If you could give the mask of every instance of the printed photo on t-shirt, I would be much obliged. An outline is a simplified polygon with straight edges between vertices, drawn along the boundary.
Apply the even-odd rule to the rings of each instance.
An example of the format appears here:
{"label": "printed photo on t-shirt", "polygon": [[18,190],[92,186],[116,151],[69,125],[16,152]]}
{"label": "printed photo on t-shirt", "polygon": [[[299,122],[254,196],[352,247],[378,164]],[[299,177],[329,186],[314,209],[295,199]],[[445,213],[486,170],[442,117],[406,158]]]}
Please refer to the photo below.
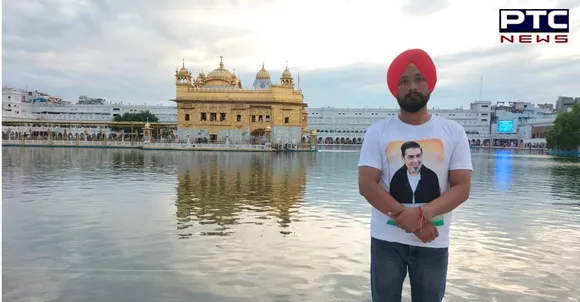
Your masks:
{"label": "printed photo on t-shirt", "polygon": [[[441,196],[442,192],[440,180],[442,174],[445,170],[443,166],[444,158],[444,143],[439,139],[427,139],[429,140],[407,141],[395,141],[391,142],[387,145],[386,152],[387,161],[389,166],[390,176],[389,192],[391,196],[405,206],[416,207],[428,203]],[[432,223],[437,226],[444,225],[444,220],[442,215],[433,218]],[[387,224],[394,225],[393,219],[388,219]]]}

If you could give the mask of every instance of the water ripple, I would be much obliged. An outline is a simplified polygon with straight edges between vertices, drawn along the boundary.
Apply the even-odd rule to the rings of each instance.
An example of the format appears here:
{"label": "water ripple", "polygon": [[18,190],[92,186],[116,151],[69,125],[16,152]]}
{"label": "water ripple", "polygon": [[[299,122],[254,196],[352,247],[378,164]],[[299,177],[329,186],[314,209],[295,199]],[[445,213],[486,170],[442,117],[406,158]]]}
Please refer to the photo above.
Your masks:
{"label": "water ripple", "polygon": [[[359,158],[357,152],[323,152],[316,154],[268,154],[236,153],[144,152],[131,150],[50,149],[43,148],[3,148],[3,298],[12,301],[50,300],[61,301],[131,300],[150,301],[228,301],[369,301],[369,231],[370,205],[358,194],[356,166]],[[450,260],[446,301],[579,301],[580,241],[580,162],[524,152],[473,150],[474,171],[471,198],[454,212],[451,235]],[[409,284],[406,280],[404,296],[409,301]]]}

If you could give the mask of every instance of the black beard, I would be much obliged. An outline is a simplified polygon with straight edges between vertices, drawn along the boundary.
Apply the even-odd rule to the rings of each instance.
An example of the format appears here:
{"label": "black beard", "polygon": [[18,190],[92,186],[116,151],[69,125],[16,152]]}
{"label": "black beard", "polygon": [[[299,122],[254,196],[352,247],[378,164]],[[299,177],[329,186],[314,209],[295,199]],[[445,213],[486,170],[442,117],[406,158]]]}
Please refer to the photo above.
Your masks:
{"label": "black beard", "polygon": [[398,103],[401,109],[409,113],[415,113],[426,107],[427,103],[429,99],[429,95],[426,96],[419,92],[412,91],[408,93],[402,98],[397,98]]}

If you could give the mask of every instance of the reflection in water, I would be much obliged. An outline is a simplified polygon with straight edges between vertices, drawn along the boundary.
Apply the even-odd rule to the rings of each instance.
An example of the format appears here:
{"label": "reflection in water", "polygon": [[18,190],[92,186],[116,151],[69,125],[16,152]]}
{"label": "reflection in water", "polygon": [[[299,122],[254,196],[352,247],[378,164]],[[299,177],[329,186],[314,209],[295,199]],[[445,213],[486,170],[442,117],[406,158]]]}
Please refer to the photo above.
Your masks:
{"label": "reflection in water", "polygon": [[261,224],[271,216],[276,217],[282,234],[290,234],[285,229],[290,225],[292,214],[296,212],[304,198],[304,190],[306,179],[306,168],[313,165],[314,155],[292,154],[236,153],[217,153],[198,157],[197,161],[179,164],[178,169],[178,182],[176,200],[178,227],[180,238],[191,238],[194,224],[211,226],[209,230],[199,231],[200,235],[228,236],[234,233],[233,226],[240,223]]}
{"label": "reflection in water", "polygon": [[[206,301],[210,302],[333,301],[370,301],[369,274],[369,233],[370,206],[358,193],[356,169],[359,155],[353,152],[331,152],[288,154],[178,152],[89,149],[2,148],[3,298],[7,301]],[[580,242],[579,199],[579,163],[524,151],[515,151],[508,156],[498,156],[495,150],[472,149],[474,171],[471,198],[454,211],[446,299],[450,301],[579,301]],[[508,191],[495,187],[502,178],[511,184]],[[406,280],[403,302],[410,301],[408,284]]]}
{"label": "reflection in water", "polygon": [[575,204],[580,206],[580,159],[574,158],[554,158],[554,164],[550,167],[551,174],[554,179],[553,186],[552,184],[553,195],[562,198],[569,199],[569,196],[575,196],[576,200]]}
{"label": "reflection in water", "polygon": [[496,150],[495,171],[495,188],[498,190],[509,191],[511,188],[512,174],[512,170],[513,150]]}
{"label": "reflection in water", "polygon": [[113,153],[111,163],[112,163],[112,167],[116,172],[120,173],[124,170],[133,168],[142,169],[145,164],[144,156],[144,152],[133,150],[128,151],[130,152],[125,152]]}

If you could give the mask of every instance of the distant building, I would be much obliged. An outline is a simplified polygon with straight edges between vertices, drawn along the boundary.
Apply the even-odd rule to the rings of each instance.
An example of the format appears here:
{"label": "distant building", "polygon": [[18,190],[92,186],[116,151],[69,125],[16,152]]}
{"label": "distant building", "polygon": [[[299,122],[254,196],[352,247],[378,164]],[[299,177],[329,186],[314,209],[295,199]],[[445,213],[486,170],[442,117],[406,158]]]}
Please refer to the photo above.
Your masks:
{"label": "distant building", "polygon": [[554,121],[557,116],[554,111],[550,109],[550,104],[535,105],[528,102],[498,102],[494,107],[491,129],[491,137],[496,141],[516,141],[526,143],[545,143],[545,135],[553,126]]}
{"label": "distant building", "polygon": [[58,104],[62,104],[67,103],[62,100],[62,97],[57,96],[53,96],[49,94],[41,92],[37,90],[31,91],[23,89],[21,91],[20,89],[22,96],[22,102],[25,103],[37,103]]}
{"label": "distant building", "polygon": [[87,96],[80,96],[78,99],[78,104],[85,105],[103,105],[106,103],[106,99],[102,98],[91,98]]}
{"label": "distant building", "polygon": [[[176,105],[135,105],[107,102],[102,98],[79,97],[79,104],[71,104],[63,101],[59,103],[57,98],[35,91],[3,88],[2,105],[2,117],[6,120],[97,121],[112,121],[116,116],[147,110],[158,117],[160,122],[179,124],[178,136],[203,137],[214,140],[226,136],[233,140],[261,137],[267,129],[271,134],[272,141],[298,141],[313,130],[318,133],[318,143],[337,144],[351,144],[361,143],[367,128],[378,120],[392,118],[398,114],[399,108],[337,108],[327,107],[309,108],[308,112],[301,91],[294,88],[290,71],[285,71],[279,84],[273,84],[268,73],[263,67],[256,75],[252,88],[242,89],[238,78],[226,69],[221,62],[219,67],[206,77],[202,72],[195,80],[186,68],[176,71]],[[503,142],[545,143],[545,135],[552,127],[557,115],[552,104],[535,104],[528,102],[507,102],[473,101],[468,108],[445,109],[431,108],[430,113],[456,121],[463,126],[471,143],[475,145]],[[571,110],[572,104],[580,102],[580,98],[559,97],[556,110]]]}
{"label": "distant building", "polygon": [[556,102],[556,110],[558,113],[563,112],[565,112],[576,104],[580,104],[580,97],[575,97],[559,96]]}
{"label": "distant building", "polygon": [[554,104],[549,103],[546,103],[542,104],[537,104],[537,107],[546,111],[547,112],[554,112]]}
{"label": "distant building", "polygon": [[24,114],[22,108],[23,99],[24,95],[24,91],[6,87],[3,87],[2,92],[2,115],[3,119],[7,118],[16,119],[22,118]]}
{"label": "distant building", "polygon": [[[375,122],[380,120],[393,118],[399,113],[399,109],[375,108],[342,108],[324,107],[322,108],[310,108],[308,114],[308,125],[310,129],[314,129],[318,134],[319,143],[334,144],[342,144],[361,143],[368,127]],[[476,101],[471,103],[469,109],[433,109],[429,111],[438,116],[453,120],[457,122],[463,126],[468,137],[475,145],[479,141],[480,145],[485,140],[489,140],[490,136],[491,109],[491,102],[487,101]]]}

